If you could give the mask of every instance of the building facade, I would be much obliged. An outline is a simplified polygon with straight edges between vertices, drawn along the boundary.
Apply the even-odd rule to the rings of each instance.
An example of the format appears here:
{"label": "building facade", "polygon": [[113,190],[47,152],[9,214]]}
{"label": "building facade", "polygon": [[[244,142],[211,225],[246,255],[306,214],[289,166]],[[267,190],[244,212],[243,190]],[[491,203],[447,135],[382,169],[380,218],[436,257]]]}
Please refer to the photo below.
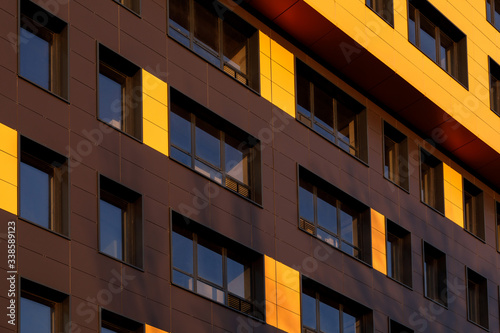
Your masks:
{"label": "building facade", "polygon": [[142,332],[149,333],[220,332],[331,332],[354,333],[383,332],[500,332],[500,294],[500,2],[491,0],[71,0],[7,0],[0,2],[0,170],[1,266],[5,275],[0,300],[5,313],[1,332]]}

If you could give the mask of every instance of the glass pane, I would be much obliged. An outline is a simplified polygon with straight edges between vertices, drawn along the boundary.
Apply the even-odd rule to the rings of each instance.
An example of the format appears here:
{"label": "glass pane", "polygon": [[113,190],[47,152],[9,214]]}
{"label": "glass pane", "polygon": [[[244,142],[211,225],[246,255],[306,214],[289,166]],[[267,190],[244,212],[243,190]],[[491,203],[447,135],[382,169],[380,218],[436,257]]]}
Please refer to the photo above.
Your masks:
{"label": "glass pane", "polygon": [[323,90],[316,86],[314,86],[314,110],[315,120],[320,124],[325,127],[327,131],[333,131],[334,126],[333,121],[334,123],[333,116],[333,98],[323,91]]}
{"label": "glass pane", "polygon": [[402,257],[402,239],[388,232],[387,248],[388,268],[387,266],[388,275],[393,278],[400,281],[403,279],[401,275],[403,266]]}
{"label": "glass pane", "polygon": [[329,140],[333,142],[335,142],[335,137],[329,128],[328,131],[323,127],[318,125],[319,124],[315,123],[313,125],[313,129],[323,136]]}
{"label": "glass pane", "polygon": [[356,125],[356,113],[352,111],[349,107],[338,101],[337,105],[337,109],[338,135],[340,140],[347,144],[351,146],[356,147],[357,126]]}
{"label": "glass pane", "polygon": [[440,46],[440,65],[443,69],[452,74],[453,65],[454,57],[454,42],[447,36],[443,33],[441,31]]}
{"label": "glass pane", "polygon": [[197,1],[194,1],[194,37],[199,41],[206,47],[211,51],[218,55],[219,52],[219,41],[218,18],[214,13],[204,6]]}
{"label": "glass pane", "polygon": [[198,276],[213,283],[217,285],[222,286],[223,281],[222,262],[222,249],[218,247],[214,246],[205,246],[198,242],[197,250],[198,258]]}
{"label": "glass pane", "polygon": [[47,173],[22,162],[20,164],[20,215],[21,217],[38,224],[46,228],[50,228],[50,177]]}
{"label": "glass pane", "polygon": [[357,212],[352,209],[344,204],[341,204],[340,221],[341,219],[341,235],[342,239],[354,245],[358,245],[357,234],[357,230],[358,216]]}
{"label": "glass pane", "polygon": [[302,293],[302,317],[303,325],[313,329],[316,329],[316,299],[304,293]]}
{"label": "glass pane", "polygon": [[319,305],[320,307],[320,331],[327,333],[334,333],[339,332],[340,324],[340,320],[339,316],[340,316],[338,308],[333,307],[320,301]]}
{"label": "glass pane", "polygon": [[183,0],[169,0],[169,12],[170,24],[177,29],[181,31],[184,35],[189,35],[190,26],[189,23],[189,1]]}
{"label": "glass pane", "polygon": [[314,197],[312,192],[314,188],[310,184],[301,179],[300,181],[299,194],[299,211],[300,217],[314,223],[315,219],[314,218]]}
{"label": "glass pane", "polygon": [[397,144],[391,139],[387,136],[384,137],[385,154],[384,161],[384,176],[396,183],[396,170],[398,169],[396,166],[398,158],[397,153]]}
{"label": "glass pane", "polygon": [[434,61],[436,61],[436,54],[435,25],[422,15],[420,15],[420,47],[421,51]]}
{"label": "glass pane", "polygon": [[486,14],[488,22],[493,23],[491,17],[491,0],[486,0]]}
{"label": "glass pane", "polygon": [[52,308],[48,306],[23,297],[21,297],[20,312],[21,319],[20,322],[20,333],[31,333],[35,332],[40,333],[52,333],[52,322],[51,318]]}
{"label": "glass pane", "polygon": [[331,245],[337,247],[339,247],[339,244],[338,239],[334,236],[318,228],[317,231],[317,237],[322,240]]}
{"label": "glass pane", "polygon": [[122,85],[115,81],[100,73],[99,74],[99,118],[104,121],[108,123],[112,126],[121,129],[122,127],[122,104],[123,100],[122,91]]}
{"label": "glass pane", "polygon": [[46,89],[50,89],[50,46],[49,42],[22,28],[20,30],[20,75]]}
{"label": "glass pane", "polygon": [[100,215],[99,219],[100,233],[100,251],[121,260],[123,259],[123,210],[103,200],[100,200]]}
{"label": "glass pane", "polygon": [[225,151],[225,170],[228,175],[237,180],[249,186],[249,151],[247,147],[239,141],[227,135],[226,134]]}
{"label": "glass pane", "polygon": [[297,76],[297,102],[299,107],[298,110],[307,117],[311,118],[311,107],[310,103],[311,99],[310,92],[310,81],[305,77],[299,73]]}
{"label": "glass pane", "polygon": [[358,322],[356,318],[356,317],[353,316],[345,312],[342,313],[343,325],[343,333],[354,333],[358,332],[357,327]]}
{"label": "glass pane", "polygon": [[496,28],[500,30],[500,0],[495,0],[494,11],[494,24]]}
{"label": "glass pane", "polygon": [[223,23],[223,47],[224,62],[228,63],[234,68],[247,75],[247,48],[248,40],[245,34],[232,26],[225,20]]}
{"label": "glass pane", "polygon": [[101,333],[116,333],[116,331],[112,330],[107,328],[101,327]]}
{"label": "glass pane", "polygon": [[170,126],[170,139],[172,144],[184,150],[189,153],[191,153],[191,115],[186,111],[182,108],[176,105],[172,105],[172,112],[170,112],[170,120],[169,118]]}
{"label": "glass pane", "polygon": [[225,301],[225,294],[222,290],[218,289],[200,281],[197,281],[197,291],[199,294],[214,300],[220,303],[224,303]]}
{"label": "glass pane", "polygon": [[245,299],[250,300],[251,298],[251,271],[250,267],[244,265],[234,260],[227,258],[227,269],[228,291],[236,295]]}
{"label": "glass pane", "polygon": [[195,170],[199,172],[207,177],[220,184],[222,183],[222,173],[218,171],[204,163],[197,160],[195,160]]}
{"label": "glass pane", "polygon": [[193,274],[193,244],[192,235],[187,232],[183,235],[177,232],[173,231],[172,234],[172,261],[174,267],[191,274]]}
{"label": "glass pane", "polygon": [[474,233],[475,232],[474,227],[474,203],[473,197],[470,193],[466,192],[464,192],[464,199],[465,225],[465,229],[469,231]]}
{"label": "glass pane", "polygon": [[338,233],[337,226],[337,217],[336,200],[334,197],[318,188],[317,206],[317,210],[318,224],[323,227],[336,234]]}
{"label": "glass pane", "polygon": [[500,114],[500,81],[492,74],[490,74],[491,83],[490,94],[490,105],[492,110],[498,114]]}
{"label": "glass pane", "polygon": [[220,169],[220,153],[220,131],[211,125],[204,121],[200,119],[196,119],[196,156],[208,162],[214,166]]}
{"label": "glass pane", "polygon": [[415,16],[415,8],[411,5],[409,5],[409,9],[408,26],[408,38],[409,40],[412,44],[417,45],[416,42],[416,32],[415,27],[416,29]]}
{"label": "glass pane", "polygon": [[189,290],[194,290],[193,287],[193,279],[192,277],[175,270],[173,270],[173,283],[174,283],[185,288]]}
{"label": "glass pane", "polygon": [[170,152],[170,157],[184,164],[189,167],[193,167],[192,166],[191,156],[185,153],[174,147],[171,147]]}

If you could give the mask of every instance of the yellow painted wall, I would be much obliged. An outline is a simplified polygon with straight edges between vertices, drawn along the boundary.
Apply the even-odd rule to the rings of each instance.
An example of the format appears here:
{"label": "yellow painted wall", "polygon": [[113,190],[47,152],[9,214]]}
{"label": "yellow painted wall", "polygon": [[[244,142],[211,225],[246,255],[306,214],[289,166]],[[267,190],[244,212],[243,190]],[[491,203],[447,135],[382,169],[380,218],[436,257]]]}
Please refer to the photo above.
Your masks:
{"label": "yellow painted wall", "polygon": [[167,84],[158,78],[144,70],[142,71],[143,89],[143,143],[168,156],[168,88]]}
{"label": "yellow painted wall", "polygon": [[6,126],[0,123],[0,202],[0,208],[13,214],[17,215],[18,181],[18,136],[17,131]]}
{"label": "yellow painted wall", "polygon": [[261,31],[259,36],[260,50],[261,87],[261,95],[266,99],[293,117],[295,117],[295,64],[294,55]]}
{"label": "yellow painted wall", "polygon": [[444,193],[445,203],[445,216],[461,227],[464,228],[463,195],[463,180],[461,174],[456,171],[449,166],[443,162]]}
{"label": "yellow painted wall", "polygon": [[387,275],[386,233],[386,223],[385,218],[383,215],[372,209],[371,210],[371,224],[372,246],[372,262],[373,268],[382,273]]}
{"label": "yellow painted wall", "polygon": [[161,330],[159,329],[154,327],[147,324],[145,326],[145,333],[168,333],[167,331]]}
{"label": "yellow painted wall", "polygon": [[468,69],[469,73],[469,90],[466,89],[408,41],[407,0],[394,0],[394,29],[390,26],[369,8],[365,4],[365,0],[304,0],[310,5],[387,65],[463,125],[498,152],[500,152],[500,118],[489,109],[489,88],[488,55],[500,64],[500,45],[498,41],[500,34],[486,19],[486,6],[484,0],[470,1],[442,0],[431,0],[429,1],[467,36]]}
{"label": "yellow painted wall", "polygon": [[299,272],[265,255],[265,288],[266,310],[266,323],[289,333],[301,333],[300,304],[300,276]]}

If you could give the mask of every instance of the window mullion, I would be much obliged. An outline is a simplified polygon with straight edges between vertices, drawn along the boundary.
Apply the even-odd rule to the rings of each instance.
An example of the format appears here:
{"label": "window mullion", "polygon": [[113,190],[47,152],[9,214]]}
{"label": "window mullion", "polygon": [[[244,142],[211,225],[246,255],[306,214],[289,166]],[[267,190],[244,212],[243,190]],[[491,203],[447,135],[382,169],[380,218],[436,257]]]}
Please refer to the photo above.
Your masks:
{"label": "window mullion", "polygon": [[224,46],[223,44],[224,40],[223,35],[223,21],[219,16],[218,18],[218,22],[219,40],[219,59],[220,63],[219,67],[223,70],[224,70],[224,66],[223,47]]}
{"label": "window mullion", "polygon": [[[441,32],[439,28],[440,27],[435,26],[434,31],[435,29],[435,34],[436,52],[436,61],[441,68],[441,45],[440,41],[441,37]],[[446,68],[443,69],[446,71]]]}
{"label": "window mullion", "polygon": [[224,304],[228,304],[228,300],[229,294],[227,276],[227,250],[224,246],[222,249],[222,269],[223,283],[222,285],[225,296],[224,297]]}
{"label": "window mullion", "polygon": [[189,38],[190,46],[189,46],[192,51],[194,48],[194,29],[195,25],[194,6],[194,1],[196,0],[188,0],[189,2],[189,30],[190,34]]}
{"label": "window mullion", "polygon": [[219,131],[220,133],[219,137],[220,143],[220,154],[219,158],[220,164],[220,169],[222,176],[222,183],[225,184],[226,177],[225,160],[225,132],[221,131]]}
{"label": "window mullion", "polygon": [[193,291],[197,293],[198,269],[198,255],[197,251],[198,237],[196,233],[193,233],[193,281]]}
{"label": "window mullion", "polygon": [[192,112],[190,116],[191,120],[191,168],[195,168],[196,148],[196,142],[195,144],[196,136],[196,118],[194,114]]}
{"label": "window mullion", "polygon": [[317,187],[315,186],[313,186],[313,204],[314,218],[315,232],[317,236],[317,229],[319,225],[318,218],[317,198]]}
{"label": "window mullion", "polygon": [[317,292],[315,293],[316,307],[316,330],[317,332],[321,332],[320,321],[320,306],[319,293]]}
{"label": "window mullion", "polygon": [[415,40],[418,48],[421,49],[420,38],[420,10],[419,10],[415,8]]}
{"label": "window mullion", "polygon": [[339,145],[338,132],[338,102],[336,98],[332,98],[333,100],[333,111],[332,109],[333,115],[333,129],[335,140],[335,144]]}
{"label": "window mullion", "polygon": [[311,122],[311,126],[313,126],[315,117],[315,113],[314,92],[314,84],[311,80],[309,83],[309,85],[310,93],[309,91],[310,97],[310,111],[311,115],[310,118]]}

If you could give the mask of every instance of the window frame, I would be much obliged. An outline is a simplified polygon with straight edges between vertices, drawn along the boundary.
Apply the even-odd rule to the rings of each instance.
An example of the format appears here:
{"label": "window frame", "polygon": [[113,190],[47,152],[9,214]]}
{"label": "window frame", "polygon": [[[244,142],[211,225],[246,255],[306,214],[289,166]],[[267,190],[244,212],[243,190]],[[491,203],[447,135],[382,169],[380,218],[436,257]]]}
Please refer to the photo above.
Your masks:
{"label": "window frame", "polygon": [[[484,202],[483,191],[470,182],[464,178],[463,181],[463,200],[464,222],[464,230],[480,240],[485,244],[485,232],[484,209]],[[467,212],[467,197],[469,197],[471,201],[472,210],[471,214],[472,220],[469,220]]]}
{"label": "window frame", "polygon": [[[393,28],[394,28],[394,7],[393,0],[366,0],[365,3],[368,8],[369,8],[382,19]],[[383,14],[387,14],[387,11],[383,8],[388,5],[384,2],[388,2],[390,3],[388,7],[390,7],[390,13],[389,17],[387,17]]]}
{"label": "window frame", "polygon": [[137,321],[131,319],[122,315],[108,310],[100,306],[99,309],[99,328],[98,333],[102,332],[103,327],[107,329],[113,330],[119,333],[145,333],[145,325]]}
{"label": "window frame", "polygon": [[[414,330],[411,329],[394,320],[390,318],[388,318],[389,320],[389,333],[414,333]],[[393,330],[393,325],[396,326],[397,331]],[[402,330],[404,331],[401,331]]]}
{"label": "window frame", "polygon": [[140,18],[141,16],[142,0],[113,0],[121,6],[126,9]]}
{"label": "window frame", "polygon": [[[393,280],[411,289],[413,284],[413,279],[412,275],[413,269],[412,265],[413,263],[413,256],[411,248],[411,233],[407,230],[389,219],[386,219],[386,238],[387,260],[387,276]],[[400,267],[398,276],[393,276],[392,272],[390,273],[389,267],[395,267],[394,263],[390,257],[389,259],[389,234],[398,239],[398,242],[401,249],[400,252]],[[395,231],[391,233],[390,228]]]}
{"label": "window frame", "polygon": [[[448,296],[447,277],[448,273],[447,265],[446,254],[432,245],[422,240],[422,247],[423,283],[424,297],[429,300],[446,308],[448,308]],[[431,295],[429,291],[429,285],[427,267],[428,267],[427,260],[428,255],[432,257],[434,269],[436,270],[437,280],[435,281],[430,281],[436,289],[431,292],[436,293],[438,295]]]}
{"label": "window frame", "polygon": [[[419,168],[420,177],[419,181],[420,185],[420,198],[421,202],[439,214],[444,215],[445,202],[444,191],[443,162],[425,150],[424,148],[420,147],[419,152],[420,161]],[[424,173],[423,167],[424,163],[428,168],[428,172]],[[428,190],[427,187],[431,187]]]}
{"label": "window frame", "polygon": [[488,57],[489,71],[490,105],[490,110],[494,112],[498,116],[500,117],[500,65],[490,57]]}
{"label": "window frame", "polygon": [[[485,1],[486,11],[486,19],[496,30],[500,31],[500,22],[495,22],[495,15],[496,9],[495,0],[487,0]],[[490,6],[490,12],[488,13],[488,6]],[[487,18],[489,13],[491,20]],[[500,16],[500,12],[498,12],[499,14]],[[497,28],[497,24],[499,25]]]}
{"label": "window frame", "polygon": [[[489,323],[488,300],[488,279],[473,270],[469,267],[466,267],[467,294],[466,298],[467,304],[467,317],[468,321],[486,330],[489,330]],[[472,310],[473,304],[476,309],[476,314],[474,315],[479,317],[477,318],[473,318]],[[472,300],[471,293],[475,291],[478,294],[474,296],[475,300]],[[473,284],[477,287],[471,290],[471,284]],[[484,320],[487,322],[480,322]]]}
{"label": "window frame", "polygon": [[[407,136],[385,121],[383,121],[382,129],[383,129],[383,158],[383,170],[384,178],[408,193],[409,193],[409,164],[408,141]],[[386,145],[386,137],[391,140],[394,144],[396,152],[395,151],[394,172],[394,179],[391,179],[391,170],[386,175],[386,156],[387,152]]]}
{"label": "window frame", "polygon": [[495,208],[496,222],[495,227],[496,225],[496,246],[497,252],[499,252],[500,254],[500,202],[496,201],[495,202]]}

